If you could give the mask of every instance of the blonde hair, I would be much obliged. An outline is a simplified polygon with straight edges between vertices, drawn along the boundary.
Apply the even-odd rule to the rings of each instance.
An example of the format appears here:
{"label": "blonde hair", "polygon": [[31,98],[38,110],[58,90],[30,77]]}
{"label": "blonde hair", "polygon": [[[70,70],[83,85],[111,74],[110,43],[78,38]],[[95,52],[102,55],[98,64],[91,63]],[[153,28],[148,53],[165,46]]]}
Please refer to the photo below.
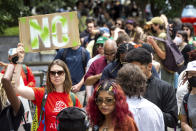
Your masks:
{"label": "blonde hair", "polygon": [[[7,106],[7,96],[1,82],[0,83],[0,100],[2,105],[2,109]],[[3,76],[4,75],[0,73],[0,82],[1,80]]]}

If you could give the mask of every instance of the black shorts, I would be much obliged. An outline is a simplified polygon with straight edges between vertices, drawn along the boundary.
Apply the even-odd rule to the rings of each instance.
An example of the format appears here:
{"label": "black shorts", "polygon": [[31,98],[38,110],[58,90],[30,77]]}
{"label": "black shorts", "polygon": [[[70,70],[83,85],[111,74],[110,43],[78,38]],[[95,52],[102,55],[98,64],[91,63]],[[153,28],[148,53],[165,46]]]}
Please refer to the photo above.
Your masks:
{"label": "black shorts", "polygon": [[22,117],[24,114],[24,108],[22,102],[21,103],[20,108],[17,114],[15,115],[14,116],[14,112],[11,106],[12,105],[10,105],[3,109],[0,115],[0,131],[8,131],[10,130],[9,121],[7,113],[8,111],[10,114],[10,119],[13,127],[15,131],[17,131],[20,125],[22,118]]}

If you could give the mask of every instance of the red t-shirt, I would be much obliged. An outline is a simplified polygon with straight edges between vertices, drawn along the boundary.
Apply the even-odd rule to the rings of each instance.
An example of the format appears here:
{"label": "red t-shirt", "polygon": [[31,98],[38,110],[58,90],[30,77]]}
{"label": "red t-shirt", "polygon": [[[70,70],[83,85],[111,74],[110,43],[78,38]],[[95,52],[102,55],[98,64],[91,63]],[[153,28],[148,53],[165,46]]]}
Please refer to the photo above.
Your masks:
{"label": "red t-shirt", "polygon": [[[45,119],[46,131],[57,131],[56,126],[56,117],[59,112],[63,109],[67,107],[73,106],[73,103],[70,95],[66,93],[50,92],[52,93],[48,93],[47,99],[45,105]],[[32,90],[33,89],[35,96],[35,100],[32,102],[37,105],[38,109],[38,121],[39,119],[41,107],[41,104],[43,96],[44,96],[45,88],[34,88],[33,86]],[[80,108],[82,107],[77,97],[75,97],[76,103],[75,103],[76,105],[75,106]],[[44,126],[41,121],[40,124],[40,125],[37,130],[38,131],[43,131]],[[44,119],[44,116],[42,116],[42,119]]]}

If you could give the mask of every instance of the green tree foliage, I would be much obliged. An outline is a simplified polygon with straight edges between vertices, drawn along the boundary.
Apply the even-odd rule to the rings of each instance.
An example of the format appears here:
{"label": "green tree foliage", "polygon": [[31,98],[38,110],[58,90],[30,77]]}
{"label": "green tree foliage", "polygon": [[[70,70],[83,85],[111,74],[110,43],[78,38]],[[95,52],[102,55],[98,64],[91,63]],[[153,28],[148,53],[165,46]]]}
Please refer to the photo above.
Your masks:
{"label": "green tree foliage", "polygon": [[40,2],[41,1],[36,1],[36,0],[32,2],[32,4],[36,9],[36,13],[41,14],[55,13],[56,12],[61,8],[66,9],[68,7],[70,7],[72,10],[73,8],[74,7],[77,0],[65,0],[67,1],[59,0],[43,0]]}
{"label": "green tree foliage", "polygon": [[10,26],[14,26],[18,24],[18,17],[25,16],[23,15],[28,15],[30,14],[29,7],[25,6],[24,5],[23,0],[0,0],[0,22],[1,20],[0,29],[0,33],[2,33],[6,27]]}
{"label": "green tree foliage", "polygon": [[67,1],[61,0],[0,0],[0,23],[1,21],[0,28],[0,33],[3,33],[5,28],[15,26],[19,25],[18,24],[18,18],[20,17],[33,15],[31,13],[31,11],[35,7],[37,15],[38,14],[44,14],[53,13],[57,12],[60,8],[66,9],[66,7],[70,7],[73,9],[77,0],[65,0]]}
{"label": "green tree foliage", "polygon": [[164,14],[169,18],[180,17],[183,9],[186,5],[191,4],[195,6],[196,8],[196,0],[131,0],[132,2],[135,1],[137,5],[142,12],[143,16],[145,16],[145,7],[148,3],[149,4],[151,5],[151,9],[153,16],[159,16],[160,14]]}

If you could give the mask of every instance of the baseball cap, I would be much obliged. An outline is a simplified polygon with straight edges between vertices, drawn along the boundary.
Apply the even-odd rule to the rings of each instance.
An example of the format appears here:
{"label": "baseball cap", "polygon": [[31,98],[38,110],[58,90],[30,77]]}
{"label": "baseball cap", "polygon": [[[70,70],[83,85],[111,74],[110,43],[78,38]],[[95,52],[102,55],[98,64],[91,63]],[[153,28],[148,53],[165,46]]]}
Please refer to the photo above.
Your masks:
{"label": "baseball cap", "polygon": [[146,24],[150,25],[151,24],[158,24],[163,25],[164,23],[164,21],[159,17],[153,17],[151,20],[146,23]]}
{"label": "baseball cap", "polygon": [[102,36],[98,38],[96,42],[96,44],[104,44],[106,40],[109,40],[107,39],[109,38],[105,37]]}
{"label": "baseball cap", "polygon": [[102,28],[99,28],[101,34],[106,34],[104,35],[109,37],[110,36],[110,32],[109,28],[105,27],[100,27]]}
{"label": "baseball cap", "polygon": [[110,32],[109,28],[105,27],[100,27],[99,29],[101,33],[106,33],[110,34]]}
{"label": "baseball cap", "polygon": [[188,63],[187,68],[186,67],[185,71],[196,71],[196,60],[193,61]]}
{"label": "baseball cap", "polygon": [[17,48],[10,48],[8,51],[8,56],[12,56],[16,54],[17,54]]}

